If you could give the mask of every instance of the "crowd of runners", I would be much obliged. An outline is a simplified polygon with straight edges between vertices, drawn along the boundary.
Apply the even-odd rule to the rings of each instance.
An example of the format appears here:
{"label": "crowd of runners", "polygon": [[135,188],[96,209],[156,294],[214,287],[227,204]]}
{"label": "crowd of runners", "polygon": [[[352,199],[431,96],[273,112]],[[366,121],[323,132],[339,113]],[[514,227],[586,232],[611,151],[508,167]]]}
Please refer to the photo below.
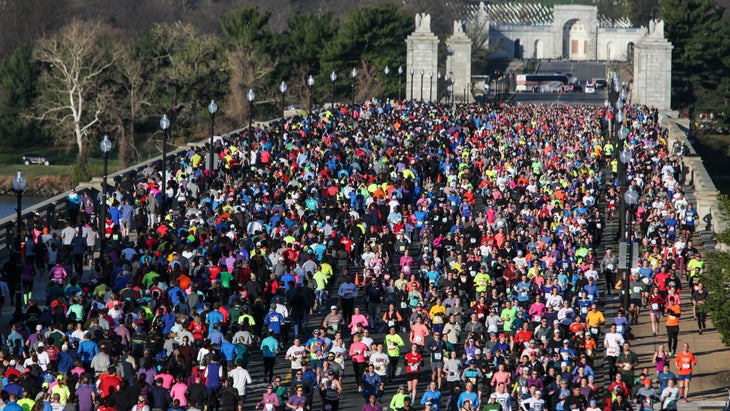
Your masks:
{"label": "crowd of runners", "polygon": [[[681,316],[679,290],[690,288],[700,332],[706,327],[701,305],[707,295],[701,284],[703,260],[690,240],[699,217],[682,193],[681,147],[668,146],[655,110],[639,106],[624,106],[626,140],[615,139],[614,110],[606,107],[515,104],[446,106],[371,101],[361,106],[314,112],[307,118],[292,118],[279,128],[259,128],[228,136],[216,144],[217,168],[212,174],[205,166],[206,151],[193,148],[169,161],[167,171],[151,163],[140,180],[125,176],[109,197],[103,232],[95,228],[100,199],[70,193],[67,214],[56,221],[26,220],[22,279],[25,316],[4,337],[2,402],[8,411],[76,409],[80,411],[243,410],[337,411],[345,400],[366,411],[423,409],[433,411],[518,410],[629,410],[676,409],[676,402],[688,399],[695,360],[686,344],[678,348],[679,323],[691,315]],[[639,267],[626,278],[610,248],[598,259],[606,224],[619,217],[618,151],[629,150],[628,182],[641,197],[629,211],[632,240],[640,245]],[[632,327],[641,315],[650,316],[655,333],[667,333],[667,344],[655,354],[656,369],[637,369],[638,361],[631,348]],[[631,308],[626,312],[602,313],[606,294],[621,293],[629,280]],[[49,281],[43,307],[31,292],[36,281]],[[266,383],[265,394],[249,395],[252,385]],[[284,374],[275,372],[282,360],[291,367]],[[596,373],[604,375],[605,385],[595,384]],[[95,250],[101,236],[108,248]]]}

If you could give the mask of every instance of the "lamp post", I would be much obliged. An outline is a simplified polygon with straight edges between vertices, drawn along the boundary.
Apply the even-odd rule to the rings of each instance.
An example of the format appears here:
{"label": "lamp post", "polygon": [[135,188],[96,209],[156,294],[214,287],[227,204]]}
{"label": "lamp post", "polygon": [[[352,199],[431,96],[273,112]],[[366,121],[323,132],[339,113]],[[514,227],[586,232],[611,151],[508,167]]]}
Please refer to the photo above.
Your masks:
{"label": "lamp post", "polygon": [[[281,94],[282,115],[282,125],[285,119],[285,113],[286,109],[285,104],[285,94],[288,88],[288,87],[285,81],[282,81],[279,86],[279,90]],[[283,127],[282,129],[282,134],[283,132]]]}
{"label": "lamp post", "polygon": [[247,94],[247,99],[249,103],[248,127],[248,131],[250,136],[252,135],[252,122],[254,103],[255,97],[255,93],[253,89],[249,89],[248,93]]}
{"label": "lamp post", "polygon": [[429,102],[433,101],[432,100],[432,95],[433,77],[434,73],[431,71],[429,74]]}
{"label": "lamp post", "polygon": [[450,82],[451,80],[448,74],[445,74],[444,79],[445,90],[446,104],[450,104]]}
{"label": "lamp post", "polygon": [[440,103],[440,99],[438,93],[439,86],[438,88],[438,86],[440,83],[442,76],[440,72],[437,72],[437,93],[436,97],[437,103]]}
{"label": "lamp post", "polygon": [[465,84],[463,87],[463,103],[467,103],[467,97],[466,90],[467,88]]}
{"label": "lamp post", "polygon": [[337,75],[335,71],[333,70],[330,75],[331,85],[332,83],[331,100],[331,108],[329,109],[333,110],[334,108],[334,103],[335,87],[335,83],[337,79]]}
{"label": "lamp post", "polygon": [[420,101],[423,102],[423,86],[424,70],[421,70],[420,73]]}
{"label": "lamp post", "polygon": [[314,77],[310,74],[307,80],[307,84],[309,91],[309,110],[311,111],[314,104],[313,101],[313,93],[312,95],[313,88],[315,81]]}
{"label": "lamp post", "polygon": [[106,213],[107,191],[108,158],[109,153],[112,148],[112,143],[108,136],[109,135],[104,135],[103,140],[99,143],[103,158],[103,170],[102,193],[102,202],[100,208],[100,221],[99,225],[100,231],[100,255],[103,257],[106,247],[105,227]]}
{"label": "lamp post", "polygon": [[164,219],[164,217],[167,213],[166,190],[166,165],[167,145],[167,141],[169,137],[169,128],[171,123],[169,119],[165,113],[159,123],[163,133],[162,161],[162,176],[161,187],[162,191],[161,196],[162,204],[160,205],[161,213],[161,219]]}
{"label": "lamp post", "polygon": [[410,71],[411,80],[410,85],[410,99],[413,100],[413,90],[414,78],[414,74],[415,72],[413,68],[411,68]]}
{"label": "lamp post", "polygon": [[[627,146],[619,153],[620,167],[620,185],[623,192],[621,208],[621,245],[620,249],[624,247],[625,261],[621,262],[625,267],[623,305],[624,309],[628,310],[630,303],[630,289],[631,251],[631,233],[632,227],[631,210],[638,200],[638,194],[632,186],[627,189],[628,184],[626,171],[631,159],[631,154]],[[625,138],[625,134],[622,130],[618,135]]]}
{"label": "lamp post", "polygon": [[449,80],[449,84],[448,83],[447,87],[450,86],[451,89],[449,95],[450,93],[451,99],[451,104],[455,104],[454,85],[455,81],[454,77],[453,72],[449,72],[448,75]]}
{"label": "lamp post", "polygon": [[386,88],[386,100],[388,99],[387,90],[387,86],[388,76],[390,72],[389,66],[387,64],[386,67],[384,69],[385,78]]}
{"label": "lamp post", "polygon": [[22,258],[21,253],[22,231],[22,217],[21,213],[22,207],[22,197],[27,185],[27,181],[23,175],[22,171],[18,170],[16,175],[12,181],[12,187],[16,194],[17,201],[16,212],[16,229],[15,248],[17,267],[16,265],[17,274],[15,286],[15,318],[18,319],[22,314]]}
{"label": "lamp post", "polygon": [[214,143],[215,121],[215,115],[217,111],[218,107],[214,100],[211,100],[207,108],[210,114],[210,134],[209,161],[209,165],[208,169],[210,174],[212,174],[215,167],[214,164]]}
{"label": "lamp post", "polygon": [[351,76],[352,80],[351,85],[351,103],[354,107],[355,101],[355,80],[358,74],[356,68],[353,68],[351,72]]}
{"label": "lamp post", "polygon": [[401,80],[403,72],[404,71],[402,66],[399,66],[398,71],[398,98],[400,102],[402,96],[401,94],[401,90],[402,80]]}

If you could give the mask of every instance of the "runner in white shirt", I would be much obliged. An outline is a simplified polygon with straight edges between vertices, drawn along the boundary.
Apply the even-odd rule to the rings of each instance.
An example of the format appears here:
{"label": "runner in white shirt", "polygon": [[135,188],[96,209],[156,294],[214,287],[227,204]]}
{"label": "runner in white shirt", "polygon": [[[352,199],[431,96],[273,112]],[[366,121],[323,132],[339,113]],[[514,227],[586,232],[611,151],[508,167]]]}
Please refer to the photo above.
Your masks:
{"label": "runner in white shirt", "polygon": [[297,370],[301,370],[303,360],[306,354],[307,354],[306,349],[301,343],[300,338],[295,338],[294,343],[286,352],[285,358],[291,362],[292,376]]}
{"label": "runner in white shirt", "polygon": [[245,403],[245,398],[247,394],[247,385],[250,385],[252,382],[251,376],[245,368],[243,368],[243,360],[238,360],[236,368],[230,371],[229,375],[233,380],[232,386],[238,390],[238,393],[242,400],[241,403]]}
{"label": "runner in white shirt", "polygon": [[616,324],[611,324],[610,331],[605,334],[604,341],[604,345],[606,352],[605,359],[609,366],[609,375],[615,375],[616,371],[615,363],[617,358],[621,351],[624,342],[624,338],[617,330]]}
{"label": "runner in white shirt", "polygon": [[383,351],[383,344],[373,344],[374,351],[370,354],[369,360],[369,364],[372,364],[374,367],[375,373],[379,375],[384,382],[387,375],[388,366],[390,361],[388,356]]}

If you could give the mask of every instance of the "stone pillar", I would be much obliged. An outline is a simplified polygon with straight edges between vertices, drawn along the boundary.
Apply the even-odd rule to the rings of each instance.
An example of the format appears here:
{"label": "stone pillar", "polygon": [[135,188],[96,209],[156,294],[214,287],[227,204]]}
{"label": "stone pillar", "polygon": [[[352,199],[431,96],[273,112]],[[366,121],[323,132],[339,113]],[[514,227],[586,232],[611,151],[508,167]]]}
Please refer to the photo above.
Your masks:
{"label": "stone pillar", "polygon": [[407,100],[420,100],[422,96],[424,101],[429,99],[429,94],[435,99],[438,94],[437,84],[438,54],[438,47],[439,39],[431,32],[430,23],[431,18],[429,14],[422,14],[418,13],[415,19],[415,31],[406,39],[407,47],[407,62],[405,75],[406,79],[405,86],[405,95]]}
{"label": "stone pillar", "polygon": [[661,110],[669,110],[671,105],[671,90],[672,44],[664,38],[664,21],[650,21],[648,32],[636,46],[634,54],[634,83],[631,98],[631,102],[655,107]]}
{"label": "stone pillar", "polygon": [[[464,26],[461,21],[454,21],[454,33],[446,40],[447,51],[446,70],[446,74],[453,83],[454,101],[464,102],[464,100],[473,102],[474,98],[471,94],[471,49],[472,45],[471,40],[465,33]],[[466,87],[466,97],[464,94],[464,87]]]}

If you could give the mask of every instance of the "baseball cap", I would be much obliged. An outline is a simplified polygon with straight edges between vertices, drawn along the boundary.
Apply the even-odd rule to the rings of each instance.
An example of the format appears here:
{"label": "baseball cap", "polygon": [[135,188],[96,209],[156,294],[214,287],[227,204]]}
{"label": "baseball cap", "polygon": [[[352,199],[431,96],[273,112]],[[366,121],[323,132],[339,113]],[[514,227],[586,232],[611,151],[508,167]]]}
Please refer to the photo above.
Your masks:
{"label": "baseball cap", "polygon": [[330,310],[337,310],[338,308],[338,307],[334,305],[330,307]]}
{"label": "baseball cap", "polygon": [[497,399],[497,395],[496,393],[492,393],[490,396],[490,399]]}
{"label": "baseball cap", "polygon": [[647,384],[651,385],[652,384],[652,380],[648,378],[646,378],[643,380],[643,384]]}

